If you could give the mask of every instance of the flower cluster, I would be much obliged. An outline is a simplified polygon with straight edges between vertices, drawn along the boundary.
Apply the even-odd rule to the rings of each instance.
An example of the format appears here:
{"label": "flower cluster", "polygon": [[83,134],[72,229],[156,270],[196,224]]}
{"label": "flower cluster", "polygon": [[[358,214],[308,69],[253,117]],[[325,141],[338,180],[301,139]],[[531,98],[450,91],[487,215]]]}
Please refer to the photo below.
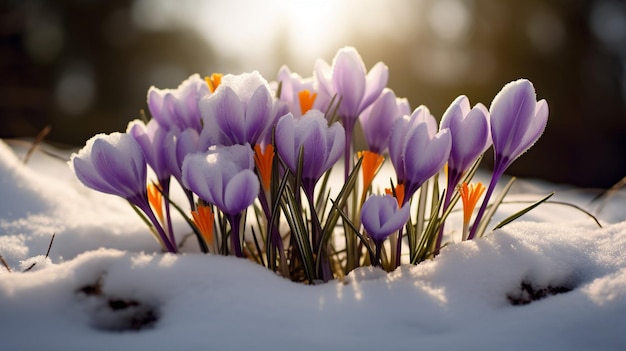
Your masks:
{"label": "flower cluster", "polygon": [[[523,79],[509,83],[496,95],[489,109],[479,103],[472,108],[466,95],[456,98],[438,123],[425,105],[411,110],[407,100],[398,98],[387,85],[388,67],[379,61],[368,71],[357,51],[348,46],[338,51],[331,64],[318,59],[311,77],[303,78],[285,66],[279,70],[276,81],[269,82],[257,72],[234,75],[213,74],[205,79],[193,74],[176,89],[149,88],[147,99],[151,120],[131,121],[126,132],[94,136],[83,149],[71,157],[70,165],[80,181],[90,188],[126,199],[148,224],[165,251],[176,253],[181,243],[173,231],[171,209],[176,209],[190,225],[203,252],[244,257],[255,261],[292,280],[314,283],[342,276],[358,266],[372,264],[391,270],[403,262],[403,247],[408,246],[408,260],[413,263],[437,256],[443,244],[445,220],[460,198],[463,205],[463,226],[458,239],[467,240],[483,235],[488,204],[497,183],[511,163],[532,146],[545,129],[549,108],[544,100],[537,101],[532,83]],[[471,181],[484,152],[493,145],[495,166],[488,188]],[[396,175],[385,194],[376,194],[371,185],[385,158],[389,158]],[[343,157],[344,183],[335,198],[330,197],[328,174]],[[184,206],[174,203],[170,197],[172,177],[180,185],[189,203]],[[367,149],[354,152],[353,130],[358,122],[363,131]],[[484,192],[483,201],[472,224],[473,211]],[[445,167],[444,187],[438,183]],[[148,182],[147,166],[155,178]],[[256,224],[251,224],[247,218],[256,218]]]}

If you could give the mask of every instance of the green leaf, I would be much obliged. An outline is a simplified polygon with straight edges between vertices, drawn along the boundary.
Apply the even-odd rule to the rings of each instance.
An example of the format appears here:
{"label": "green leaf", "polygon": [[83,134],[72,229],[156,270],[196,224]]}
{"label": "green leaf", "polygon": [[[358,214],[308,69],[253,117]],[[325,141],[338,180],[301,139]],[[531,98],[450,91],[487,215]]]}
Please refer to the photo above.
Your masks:
{"label": "green leaf", "polygon": [[479,225],[478,229],[477,229],[475,237],[482,237],[486,230],[488,224],[491,220],[497,209],[512,186],[516,179],[515,177],[511,177],[511,178],[504,188],[500,193],[494,202],[488,210],[480,224],[474,223],[474,225]]}
{"label": "green leaf", "polygon": [[496,225],[492,230],[500,229],[501,228],[527,213],[541,204],[547,200],[555,194],[555,192],[551,192],[551,193],[527,207],[517,212],[506,218]]}

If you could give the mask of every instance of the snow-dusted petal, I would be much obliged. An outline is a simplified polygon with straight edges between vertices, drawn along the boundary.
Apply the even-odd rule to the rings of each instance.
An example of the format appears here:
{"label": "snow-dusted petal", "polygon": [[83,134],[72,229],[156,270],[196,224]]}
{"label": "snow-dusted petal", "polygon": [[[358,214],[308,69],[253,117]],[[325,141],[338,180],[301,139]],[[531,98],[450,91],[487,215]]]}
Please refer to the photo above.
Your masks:
{"label": "snow-dusted petal", "polygon": [[73,154],[70,161],[79,179],[87,186],[96,190],[120,196],[128,199],[145,192],[146,186],[146,162],[140,146],[129,134],[113,133],[108,135],[102,134],[97,135],[88,140],[85,147],[77,154]]}

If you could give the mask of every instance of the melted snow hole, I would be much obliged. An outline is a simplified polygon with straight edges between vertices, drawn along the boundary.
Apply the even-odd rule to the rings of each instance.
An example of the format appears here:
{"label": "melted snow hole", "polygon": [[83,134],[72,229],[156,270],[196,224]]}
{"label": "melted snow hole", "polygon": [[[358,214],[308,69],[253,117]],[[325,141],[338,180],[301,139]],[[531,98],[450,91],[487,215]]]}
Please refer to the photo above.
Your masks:
{"label": "melted snow hole", "polygon": [[507,298],[510,304],[515,306],[522,305],[526,305],[536,301],[556,295],[566,293],[572,291],[575,287],[574,285],[569,283],[541,285],[533,283],[529,280],[525,279],[521,283],[518,289],[507,294]]}
{"label": "melted snow hole", "polygon": [[102,290],[100,280],[93,284],[87,285],[77,290],[77,294],[83,298],[87,306],[88,313],[90,314],[92,327],[99,330],[116,332],[127,331],[137,331],[153,327],[159,319],[159,313],[156,307],[150,305],[134,299],[105,295]]}

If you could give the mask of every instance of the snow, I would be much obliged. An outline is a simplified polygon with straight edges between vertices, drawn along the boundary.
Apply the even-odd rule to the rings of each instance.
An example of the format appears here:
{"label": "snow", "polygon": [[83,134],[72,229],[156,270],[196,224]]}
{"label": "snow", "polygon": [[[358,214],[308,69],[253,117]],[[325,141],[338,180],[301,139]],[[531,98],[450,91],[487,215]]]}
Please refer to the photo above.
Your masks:
{"label": "snow", "polygon": [[[478,240],[452,243],[435,259],[415,266],[405,265],[390,274],[371,267],[359,268],[343,280],[315,286],[300,285],[280,278],[264,268],[243,259],[200,254],[191,239],[179,255],[163,254],[146,228],[123,200],[86,189],[74,178],[65,162],[37,151],[26,166],[21,161],[26,148],[0,142],[0,253],[13,272],[0,266],[0,350],[111,350],[115,349],[190,350],[296,349],[300,350],[391,349],[574,350],[626,350],[626,235],[626,194],[620,191],[607,201],[598,216],[604,228],[598,228],[591,218],[570,207],[546,203],[513,223]],[[555,189],[555,198],[597,212],[599,204],[590,205],[594,192],[534,180],[518,182],[509,200],[536,200]],[[528,283],[535,289],[562,288],[569,291],[523,305],[512,305],[510,301],[529,297],[521,283]],[[524,205],[503,205],[494,222]],[[52,234],[56,233],[49,257],[45,256]],[[454,217],[448,226],[454,228],[459,222]],[[179,219],[176,225],[184,231],[185,224]]]}

